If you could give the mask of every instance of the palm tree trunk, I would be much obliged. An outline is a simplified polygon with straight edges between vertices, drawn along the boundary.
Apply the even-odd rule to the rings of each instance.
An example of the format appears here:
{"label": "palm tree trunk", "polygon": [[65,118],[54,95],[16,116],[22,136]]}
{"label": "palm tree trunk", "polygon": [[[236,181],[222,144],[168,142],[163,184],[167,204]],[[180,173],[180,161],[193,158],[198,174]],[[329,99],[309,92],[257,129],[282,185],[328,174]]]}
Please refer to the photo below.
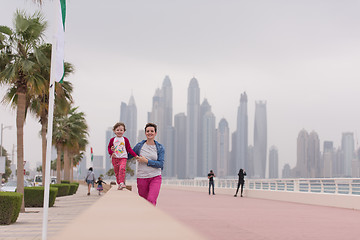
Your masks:
{"label": "palm tree trunk", "polygon": [[21,92],[18,92],[17,95],[18,95],[17,114],[16,118],[17,134],[17,189],[16,191],[23,194],[23,198],[21,207],[20,212],[25,212],[24,199],[24,159],[23,138],[23,130],[25,118],[25,111],[26,97],[25,93]]}
{"label": "palm tree trunk", "polygon": [[64,148],[64,180],[69,181],[70,181],[70,163],[68,147],[66,145]]}
{"label": "palm tree trunk", "polygon": [[46,162],[46,156],[47,140],[46,136],[47,126],[47,120],[46,120],[42,118],[41,121],[42,128],[41,129],[42,147],[42,178],[43,186],[45,186],[45,180]]}
{"label": "palm tree trunk", "polygon": [[73,182],[73,175],[74,161],[74,154],[71,153],[70,156],[70,182]]}
{"label": "palm tree trunk", "polygon": [[57,179],[57,183],[61,183],[61,158],[62,148],[60,144],[57,144],[57,160],[56,165]]}

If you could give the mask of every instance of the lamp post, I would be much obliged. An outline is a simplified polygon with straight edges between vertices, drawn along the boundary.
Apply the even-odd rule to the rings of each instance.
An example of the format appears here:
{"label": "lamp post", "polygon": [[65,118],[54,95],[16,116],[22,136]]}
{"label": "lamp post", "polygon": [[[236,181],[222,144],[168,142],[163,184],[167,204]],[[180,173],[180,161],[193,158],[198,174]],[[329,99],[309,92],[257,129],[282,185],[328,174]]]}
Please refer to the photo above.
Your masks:
{"label": "lamp post", "polygon": [[0,157],[2,157],[2,153],[3,143],[3,130],[7,128],[11,129],[11,126],[3,126],[3,124],[1,124],[1,135],[0,150]]}

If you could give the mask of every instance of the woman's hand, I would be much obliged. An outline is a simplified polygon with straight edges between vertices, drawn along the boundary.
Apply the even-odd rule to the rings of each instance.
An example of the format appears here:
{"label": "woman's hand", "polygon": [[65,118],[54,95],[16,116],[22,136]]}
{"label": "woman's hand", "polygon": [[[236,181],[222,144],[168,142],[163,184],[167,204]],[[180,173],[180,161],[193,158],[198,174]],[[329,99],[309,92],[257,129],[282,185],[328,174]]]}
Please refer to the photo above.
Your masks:
{"label": "woman's hand", "polygon": [[148,163],[148,159],[144,158],[146,157],[141,156],[137,156],[136,158],[139,163],[146,163],[147,164]]}

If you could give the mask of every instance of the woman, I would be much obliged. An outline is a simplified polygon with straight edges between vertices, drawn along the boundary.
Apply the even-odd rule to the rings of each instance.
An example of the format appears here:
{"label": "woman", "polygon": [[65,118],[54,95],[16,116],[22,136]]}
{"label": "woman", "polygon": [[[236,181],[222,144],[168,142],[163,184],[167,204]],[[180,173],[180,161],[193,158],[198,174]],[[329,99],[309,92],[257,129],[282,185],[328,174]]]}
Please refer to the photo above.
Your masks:
{"label": "woman", "polygon": [[94,175],[93,169],[91,166],[89,169],[85,180],[88,186],[88,191],[87,195],[90,195],[90,192],[91,186],[94,187],[95,177],[95,173]]}
{"label": "woman", "polygon": [[234,196],[235,197],[237,197],[237,195],[240,185],[241,187],[241,197],[243,197],[243,187],[245,182],[244,177],[245,175],[246,177],[246,173],[245,170],[241,169],[240,168],[238,175],[239,176],[237,188],[236,193]]}
{"label": "woman", "polygon": [[147,139],[140,142],[133,148],[134,152],[138,155],[137,159],[138,163],[137,174],[137,186],[139,195],[147,200],[155,206],[159,193],[162,179],[161,174],[162,168],[163,170],[165,150],[163,146],[154,139],[157,133],[157,128],[156,124],[148,123],[145,127],[145,134]]}

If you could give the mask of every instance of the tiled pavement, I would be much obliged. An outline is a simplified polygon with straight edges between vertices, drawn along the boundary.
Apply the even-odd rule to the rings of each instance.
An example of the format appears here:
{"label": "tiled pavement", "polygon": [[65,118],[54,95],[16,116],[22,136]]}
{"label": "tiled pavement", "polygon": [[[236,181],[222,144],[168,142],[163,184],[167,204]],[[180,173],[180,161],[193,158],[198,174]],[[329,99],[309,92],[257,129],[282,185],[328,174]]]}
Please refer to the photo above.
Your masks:
{"label": "tiled pavement", "polygon": [[[48,239],[49,239],[61,230],[69,221],[73,219],[86,209],[101,197],[93,187],[90,196],[87,196],[87,187],[81,183],[76,194],[71,196],[57,197],[54,206],[48,209]],[[43,210],[42,208],[26,208],[24,213],[20,213],[16,222],[9,225],[0,225],[0,240],[10,240],[18,239],[25,240],[29,240],[42,239],[42,232]]]}

